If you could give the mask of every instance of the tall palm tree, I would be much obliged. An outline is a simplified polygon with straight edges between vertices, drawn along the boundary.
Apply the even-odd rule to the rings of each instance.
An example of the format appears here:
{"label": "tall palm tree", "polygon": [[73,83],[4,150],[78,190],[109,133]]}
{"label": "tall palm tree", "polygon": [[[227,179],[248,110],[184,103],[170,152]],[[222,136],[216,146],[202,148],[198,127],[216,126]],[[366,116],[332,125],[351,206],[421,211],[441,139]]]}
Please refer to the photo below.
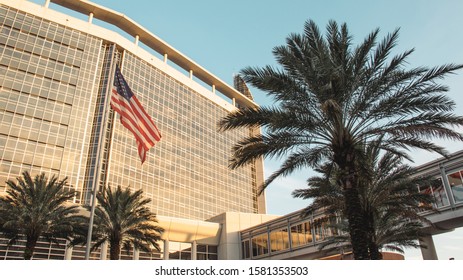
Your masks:
{"label": "tall palm tree", "polygon": [[[97,194],[98,205],[95,209],[94,226],[92,240],[96,243],[92,246],[92,250],[102,245],[103,243],[108,242],[110,249],[110,260],[119,260],[122,247],[128,251],[132,246],[143,251],[151,252],[150,245],[159,251],[160,249],[158,242],[163,231],[162,227],[156,226],[157,222],[156,215],[150,211],[146,205],[152,200],[143,198],[143,193],[141,189],[133,192],[128,188],[124,190],[119,186],[114,191],[109,187],[102,193]],[[86,229],[81,236],[73,240],[72,245],[81,244],[85,244],[86,240]],[[87,209],[90,211],[91,207],[87,205]]]}
{"label": "tall palm tree", "polygon": [[359,172],[355,164],[364,144],[383,136],[382,149],[407,157],[406,151],[411,147],[446,154],[446,150],[431,141],[435,138],[444,138],[463,142],[463,135],[451,129],[463,125],[463,117],[452,114],[456,104],[444,94],[449,88],[438,83],[444,76],[462,68],[463,65],[448,64],[433,68],[419,67],[408,70],[403,66],[413,49],[389,58],[392,51],[397,42],[398,29],[377,43],[379,29],[374,30],[356,47],[352,47],[352,38],[345,23],[340,26],[334,21],[329,21],[325,38],[313,21],[306,21],[303,34],[292,34],[287,37],[286,44],[273,48],[273,54],[281,67],[267,66],[260,68],[248,67],[240,71],[245,81],[265,92],[276,101],[275,105],[256,108],[244,108],[231,113],[220,121],[219,126],[223,131],[241,127],[264,127],[263,135],[251,136],[241,140],[233,149],[234,155],[230,165],[233,169],[263,157],[285,158],[280,168],[264,182],[263,189],[277,178],[304,167],[315,167],[323,162],[334,162],[342,174],[338,183],[342,189],[354,255],[356,259],[368,258],[367,232],[364,228],[360,211],[360,201],[357,186]]}
{"label": "tall palm tree", "polygon": [[32,259],[37,241],[42,236],[50,241],[57,242],[57,238],[64,238],[70,240],[79,222],[77,205],[71,206],[66,203],[76,195],[73,191],[68,191],[63,188],[66,184],[67,178],[60,181],[54,176],[49,180],[43,173],[32,178],[28,171],[24,171],[21,177],[17,177],[17,183],[11,180],[6,181],[8,187],[6,196],[0,196],[0,232],[9,239],[9,245],[13,244],[20,239],[26,237],[26,243],[24,253],[24,259]]}
{"label": "tall palm tree", "polygon": [[[362,163],[357,164],[362,167],[363,177],[359,177],[359,182],[357,186],[360,197],[361,210],[367,234],[368,251],[370,259],[381,259],[380,248],[387,248],[402,252],[401,247],[419,247],[417,240],[422,236],[420,229],[425,224],[431,224],[427,219],[418,214],[423,211],[431,210],[434,199],[430,193],[419,192],[419,186],[428,185],[432,181],[427,177],[413,177],[414,170],[409,166],[402,164],[402,158],[391,152],[381,153],[379,146],[381,139],[377,142],[372,142],[365,150]],[[311,204],[303,211],[303,215],[308,215],[313,212],[325,210],[327,214],[340,216],[346,218],[343,200],[343,191],[337,183],[340,173],[336,165],[328,164],[316,170],[323,176],[315,176],[308,179],[309,188],[295,190],[292,196],[300,198],[313,200]],[[323,248],[334,243],[338,244],[347,241],[348,235],[341,235],[332,238],[320,247]],[[348,227],[343,218],[338,225],[330,225],[335,227],[341,232],[347,232]]]}

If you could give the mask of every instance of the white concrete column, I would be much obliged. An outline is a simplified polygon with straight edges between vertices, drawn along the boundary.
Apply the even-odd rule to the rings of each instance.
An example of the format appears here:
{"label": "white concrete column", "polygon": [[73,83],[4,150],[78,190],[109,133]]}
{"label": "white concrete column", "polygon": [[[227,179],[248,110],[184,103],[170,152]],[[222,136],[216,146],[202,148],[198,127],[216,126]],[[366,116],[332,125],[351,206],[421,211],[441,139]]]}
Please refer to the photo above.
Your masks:
{"label": "white concrete column", "polygon": [[193,70],[190,70],[189,73],[189,78],[192,79],[193,79]]}
{"label": "white concrete column", "polygon": [[90,13],[88,19],[88,23],[92,23],[94,15],[93,13]]}
{"label": "white concrete column", "polygon": [[169,240],[164,240],[164,260],[169,260]]}
{"label": "white concrete column", "polygon": [[135,43],[134,41],[135,45],[139,46],[138,45],[139,41],[139,35],[136,35],[135,38]]}
{"label": "white concrete column", "polygon": [[197,260],[197,243],[195,239],[192,243],[191,258],[193,260]]}
{"label": "white concrete column", "polygon": [[139,249],[135,248],[134,247],[134,251],[133,260],[139,260]]}
{"label": "white concrete column", "polygon": [[50,1],[51,0],[46,0],[44,4],[44,7],[47,8],[49,7]]}
{"label": "white concrete column", "polygon": [[166,54],[164,54],[164,63],[167,63],[168,57],[168,55]]}
{"label": "white concrete column", "polygon": [[427,247],[428,248],[421,248],[421,252],[422,254],[423,260],[438,260],[436,249],[433,240],[432,235],[427,236],[423,237],[422,236],[422,240],[420,240],[420,245],[423,245]]}
{"label": "white concrete column", "polygon": [[100,260],[105,260],[107,259],[108,243],[107,241],[105,242],[101,245],[100,258]]}
{"label": "white concrete column", "polygon": [[236,106],[236,102],[235,98],[232,98],[232,102],[233,106]]}
{"label": "white concrete column", "polygon": [[72,253],[73,247],[69,247],[69,241],[66,241],[65,254],[65,255],[64,259],[67,260],[71,260],[72,258]]}
{"label": "white concrete column", "polygon": [[216,89],[215,85],[212,85],[212,93],[214,93],[215,95]]}

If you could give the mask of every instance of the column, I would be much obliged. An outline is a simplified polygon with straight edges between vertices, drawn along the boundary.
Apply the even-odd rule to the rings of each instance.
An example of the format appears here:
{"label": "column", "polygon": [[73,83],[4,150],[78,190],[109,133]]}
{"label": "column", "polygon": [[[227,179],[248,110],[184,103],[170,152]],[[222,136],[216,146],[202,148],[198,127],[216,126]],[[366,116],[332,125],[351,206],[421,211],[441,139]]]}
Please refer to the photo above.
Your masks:
{"label": "column", "polygon": [[47,8],[49,7],[50,1],[51,0],[46,0],[44,4],[44,7]]}
{"label": "column", "polygon": [[425,248],[421,248],[421,252],[422,254],[423,260],[438,260],[436,249],[431,235],[423,237],[422,236],[422,241],[420,241],[420,245],[423,245],[427,247]]}
{"label": "column", "polygon": [[134,41],[135,45],[139,46],[138,45],[139,41],[139,35],[136,35],[135,38],[135,43]]}
{"label": "column", "polygon": [[168,57],[168,55],[166,54],[164,54],[164,63],[167,63]]}
{"label": "column", "polygon": [[139,249],[138,248],[134,248],[134,251],[133,260],[139,260]]}
{"label": "column", "polygon": [[169,260],[169,240],[164,240],[164,260]]}
{"label": "column", "polygon": [[69,247],[69,241],[66,241],[65,254],[64,259],[67,260],[71,260],[72,258],[72,253],[73,247]]}
{"label": "column", "polygon": [[192,79],[193,79],[193,70],[190,70],[189,73],[189,78]]}
{"label": "column", "polygon": [[192,243],[191,254],[191,260],[197,260],[197,243],[195,239]]}
{"label": "column", "polygon": [[92,22],[94,15],[95,14],[91,13],[89,14],[88,23],[92,23]]}
{"label": "column", "polygon": [[106,240],[101,246],[100,256],[100,260],[106,260],[107,258],[108,243]]}

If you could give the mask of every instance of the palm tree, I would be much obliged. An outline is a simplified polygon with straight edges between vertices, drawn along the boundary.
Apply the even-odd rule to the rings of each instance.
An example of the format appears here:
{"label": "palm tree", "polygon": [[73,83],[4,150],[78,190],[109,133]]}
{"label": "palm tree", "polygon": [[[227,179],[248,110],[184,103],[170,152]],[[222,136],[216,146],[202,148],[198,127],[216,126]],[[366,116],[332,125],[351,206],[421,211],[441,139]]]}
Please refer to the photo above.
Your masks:
{"label": "palm tree", "polygon": [[[158,242],[163,231],[162,228],[156,225],[157,222],[156,215],[150,211],[146,205],[150,203],[151,199],[144,199],[142,190],[138,190],[133,192],[128,188],[123,190],[119,185],[114,192],[109,186],[103,193],[97,193],[98,206],[95,208],[94,225],[92,240],[96,243],[92,246],[92,250],[102,245],[103,243],[108,242],[110,249],[110,260],[119,260],[122,247],[128,251],[130,250],[131,246],[142,251],[151,252],[150,245],[159,251],[160,249]],[[80,237],[73,240],[72,245],[81,244],[85,244],[86,240],[86,229]],[[85,206],[90,211],[91,207]]]}
{"label": "palm tree", "polygon": [[328,23],[326,37],[322,36],[314,21],[306,21],[303,34],[292,34],[287,37],[286,44],[273,48],[273,53],[281,68],[266,66],[262,68],[248,67],[240,71],[245,81],[265,92],[276,101],[275,105],[256,108],[243,108],[229,114],[219,122],[219,126],[223,131],[243,127],[264,127],[263,135],[246,137],[234,146],[230,168],[236,168],[252,162],[261,157],[285,158],[280,168],[263,183],[262,190],[278,177],[287,175],[298,169],[305,167],[313,168],[324,162],[334,162],[342,174],[338,183],[342,190],[353,250],[356,259],[368,259],[367,233],[362,221],[360,200],[357,186],[359,171],[355,164],[364,144],[382,137],[381,149],[409,158],[405,152],[411,147],[446,154],[445,149],[431,141],[435,138],[463,141],[463,135],[451,129],[463,125],[463,117],[452,114],[456,104],[444,94],[449,88],[438,83],[439,79],[463,67],[463,65],[448,64],[434,68],[420,67],[404,70],[404,65],[413,49],[389,58],[398,38],[398,29],[377,43],[379,29],[373,30],[358,47],[352,48],[352,38],[345,23],[340,26],[332,20]]}
{"label": "palm tree", "polygon": [[[431,224],[427,219],[418,214],[423,211],[431,210],[434,199],[430,193],[419,192],[419,187],[429,184],[431,180],[427,177],[413,177],[414,172],[412,168],[402,163],[402,158],[391,152],[381,153],[379,147],[381,139],[377,142],[372,142],[365,150],[362,163],[356,164],[362,167],[362,174],[367,175],[359,178],[358,188],[360,197],[362,214],[366,227],[369,255],[369,259],[381,259],[380,249],[385,248],[403,252],[402,247],[419,247],[416,240],[422,236],[420,230],[424,224]],[[308,180],[309,188],[296,190],[292,193],[294,197],[306,199],[313,199],[311,205],[304,209],[303,215],[306,216],[315,211],[321,211],[325,210],[327,214],[345,217],[345,208],[343,203],[343,191],[337,183],[340,173],[336,166],[328,164],[316,170],[323,176],[314,176]],[[348,241],[348,234],[333,237],[320,248],[324,248],[329,245],[338,244]],[[348,232],[348,223],[345,223],[345,219],[341,219],[339,223],[331,226],[337,228],[339,232]]]}
{"label": "palm tree", "polygon": [[64,238],[69,240],[73,237],[74,230],[78,225],[79,219],[77,206],[70,206],[66,203],[75,196],[75,192],[62,189],[66,184],[67,178],[60,181],[54,175],[49,181],[44,173],[37,175],[32,179],[28,171],[24,171],[21,177],[17,177],[17,183],[11,180],[6,181],[8,187],[6,196],[0,196],[0,231],[9,241],[8,246],[14,243],[25,236],[26,242],[24,253],[24,259],[32,259],[37,241],[42,236],[49,241],[58,243],[58,238]]}

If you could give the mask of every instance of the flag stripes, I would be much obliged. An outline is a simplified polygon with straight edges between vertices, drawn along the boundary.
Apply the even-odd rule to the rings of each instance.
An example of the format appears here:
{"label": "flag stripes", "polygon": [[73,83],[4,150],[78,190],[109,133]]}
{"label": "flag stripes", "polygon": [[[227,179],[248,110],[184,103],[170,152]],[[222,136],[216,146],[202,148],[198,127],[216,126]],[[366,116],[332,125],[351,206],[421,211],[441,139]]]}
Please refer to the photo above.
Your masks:
{"label": "flag stripes", "polygon": [[129,87],[117,65],[116,69],[110,102],[111,106],[120,116],[120,120],[123,126],[127,128],[135,136],[137,145],[138,153],[143,164],[146,158],[146,152],[161,139],[161,135],[153,121]]}

